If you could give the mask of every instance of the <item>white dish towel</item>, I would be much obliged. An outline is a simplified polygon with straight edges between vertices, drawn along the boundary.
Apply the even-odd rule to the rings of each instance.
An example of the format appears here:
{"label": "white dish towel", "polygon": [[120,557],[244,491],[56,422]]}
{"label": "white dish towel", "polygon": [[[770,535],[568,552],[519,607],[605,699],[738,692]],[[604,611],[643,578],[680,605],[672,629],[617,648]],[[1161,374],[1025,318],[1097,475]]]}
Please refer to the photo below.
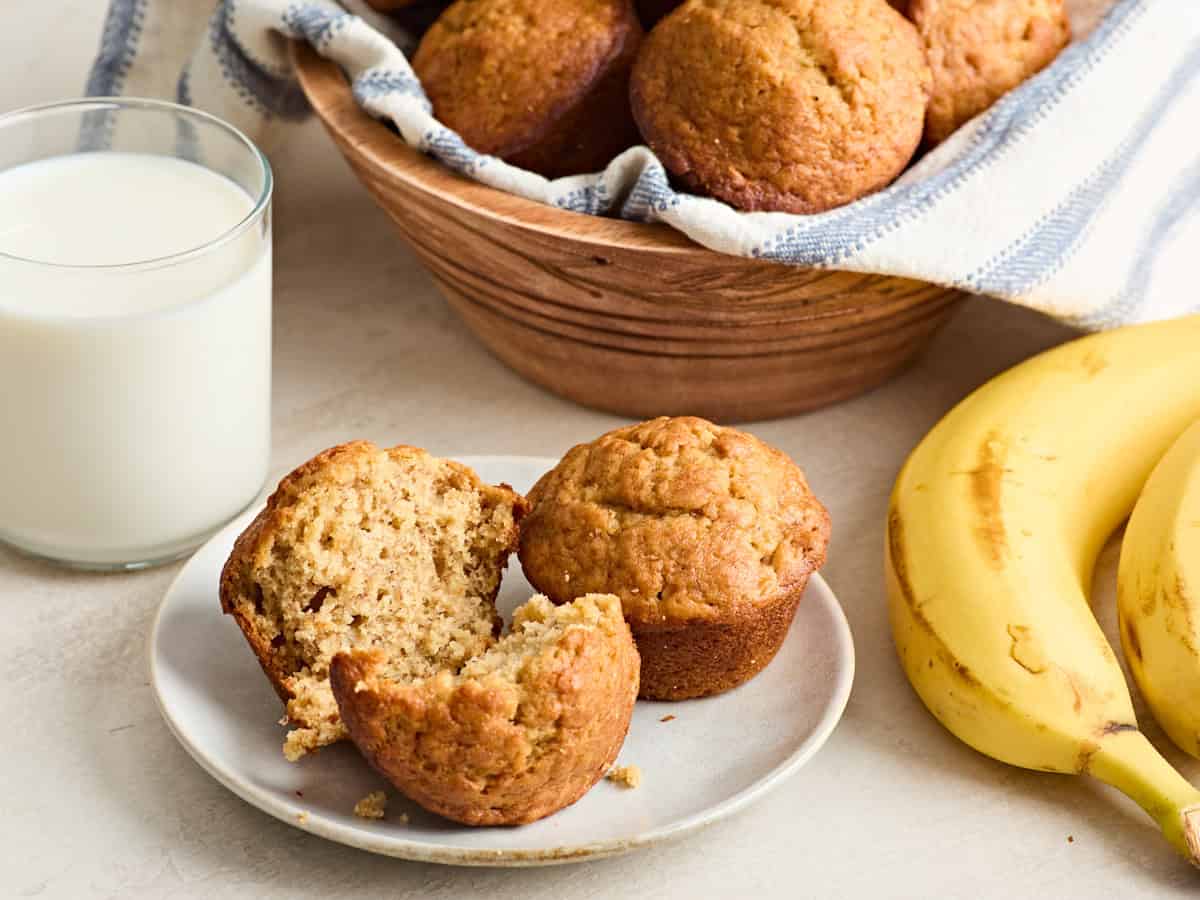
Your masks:
{"label": "white dish towel", "polygon": [[579,212],[664,222],[716,251],[795,264],[906,276],[1025,304],[1082,328],[1097,329],[1200,312],[1196,265],[1200,260],[1200,2],[1196,0],[1119,0],[1101,17],[1086,14],[1098,0],[1077,0],[1076,40],[1050,68],[1018,88],[923,159],[890,188],[848,206],[815,216],[738,212],[722,203],[673,191],[661,165],[645,147],[633,148],[612,161],[603,173],[551,181],[474,152],[436,120],[401,48],[411,49],[411,40],[353,0],[112,0],[88,93],[170,97],[216,113],[258,139],[306,115],[305,101],[289,74],[285,37],[305,40],[348,72],[357,99],[372,115],[392,121],[406,141],[465,174],[502,190]]}

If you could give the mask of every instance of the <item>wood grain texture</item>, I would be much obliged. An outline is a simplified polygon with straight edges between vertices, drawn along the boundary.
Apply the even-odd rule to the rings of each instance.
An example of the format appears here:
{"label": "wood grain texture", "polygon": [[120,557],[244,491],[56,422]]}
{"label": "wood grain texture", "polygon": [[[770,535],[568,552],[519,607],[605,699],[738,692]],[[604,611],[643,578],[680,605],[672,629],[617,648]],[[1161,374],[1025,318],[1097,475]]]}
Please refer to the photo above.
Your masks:
{"label": "wood grain texture", "polygon": [[520,198],[471,181],[408,147],[395,133],[359,108],[340,69],[305,45],[293,44],[292,53],[304,91],[345,158],[427,267],[453,308],[491,351],[523,376],[578,403],[628,416],[696,414],[721,422],[765,419],[802,412],[852,397],[887,380],[913,360],[956,307],[960,293],[914,280],[802,268],[720,254],[699,246],[669,227],[581,215]]}

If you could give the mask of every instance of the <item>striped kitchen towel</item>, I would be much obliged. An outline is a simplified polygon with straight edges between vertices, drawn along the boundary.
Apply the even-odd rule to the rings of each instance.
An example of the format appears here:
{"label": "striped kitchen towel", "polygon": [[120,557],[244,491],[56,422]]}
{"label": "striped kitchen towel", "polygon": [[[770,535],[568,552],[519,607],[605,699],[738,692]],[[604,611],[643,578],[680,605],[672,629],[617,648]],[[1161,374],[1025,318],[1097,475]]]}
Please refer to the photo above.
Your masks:
{"label": "striped kitchen towel", "polygon": [[393,122],[404,140],[473,179],[535,200],[584,213],[666,223],[715,251],[794,264],[905,276],[1002,298],[1034,308],[1082,328],[1097,329],[1200,312],[1200,295],[1191,266],[1200,247],[1200,0],[1117,0],[1094,27],[1077,15],[1077,39],[1052,66],[1011,93],[924,158],[887,190],[824,214],[740,213],[719,202],[674,191],[661,164],[644,146],[627,150],[600,173],[550,181],[474,151],[437,120],[406,58],[412,40],[354,0],[113,0],[88,93],[166,96],[213,111],[269,145],[307,110],[288,68],[284,37],[303,40],[345,68],[359,103],[373,115]]}

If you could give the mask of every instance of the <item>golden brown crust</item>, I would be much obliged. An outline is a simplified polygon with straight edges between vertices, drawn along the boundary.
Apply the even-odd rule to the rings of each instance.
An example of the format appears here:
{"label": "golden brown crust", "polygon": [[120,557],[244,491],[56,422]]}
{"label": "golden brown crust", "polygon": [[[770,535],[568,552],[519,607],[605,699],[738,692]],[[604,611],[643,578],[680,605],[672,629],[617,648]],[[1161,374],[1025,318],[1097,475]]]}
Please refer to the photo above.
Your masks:
{"label": "golden brown crust", "polygon": [[596,170],[638,140],[627,96],[628,77],[643,34],[631,0],[460,0],[449,7],[426,33],[412,63],[439,120],[459,133],[470,147],[552,177]]}
{"label": "golden brown crust", "polygon": [[[278,539],[286,529],[295,525],[298,504],[308,492],[334,485],[352,485],[362,478],[372,459],[384,456],[392,460],[429,460],[451,481],[479,494],[484,507],[511,506],[511,521],[493,559],[481,560],[483,566],[496,568],[496,585],[482,601],[490,606],[491,635],[498,634],[502,624],[493,604],[499,585],[498,571],[505,566],[508,555],[516,549],[520,521],[530,504],[506,485],[494,487],[482,483],[471,469],[453,461],[432,459],[423,449],[401,445],[384,451],[369,441],[352,441],[323,451],[284,477],[261,511],[237,539],[220,575],[219,592],[222,611],[233,617],[276,693],[288,706],[289,724],[322,732],[320,744],[345,736],[335,715],[332,720],[311,721],[307,706],[290,702],[298,699],[296,679],[302,674],[309,674],[315,660],[302,658],[285,633],[283,623],[273,619],[264,606],[264,591],[259,579],[272,562]],[[297,564],[311,569],[311,561],[299,560]]]}
{"label": "golden brown crust", "polygon": [[925,142],[930,146],[941,142],[960,126],[992,105],[996,100],[1050,63],[1070,40],[1070,24],[1063,0],[911,0],[909,12],[924,44],[933,75],[933,90],[927,114]]}
{"label": "golden brown crust", "polygon": [[631,79],[632,110],[643,136],[669,171],[686,185],[726,201],[741,209],[813,213],[839,206],[886,186],[903,170],[920,142],[931,76],[914,26],[881,0],[690,0],[654,28],[645,40]]}
{"label": "golden brown crust", "polygon": [[448,671],[418,682],[400,682],[383,676],[384,659],[368,653],[339,654],[334,661],[331,675],[334,694],[353,741],[371,765],[407,796],[431,811],[467,825],[512,825],[533,822],[576,801],[605,774],[617,757],[629,725],[638,685],[638,655],[615,598],[610,598],[609,629],[571,627],[529,662],[518,682],[494,675],[453,677]]}
{"label": "golden brown crust", "polygon": [[775,656],[788,633],[803,590],[802,586],[790,595],[780,597],[748,614],[735,622],[723,623],[691,622],[676,628],[639,628],[635,636],[642,662],[640,697],[647,700],[679,701],[721,693],[748,681],[765,668]]}
{"label": "golden brown crust", "polygon": [[787,630],[795,606],[810,574],[823,564],[829,535],[829,515],[812,494],[801,470],[784,454],[749,434],[692,417],[662,418],[615,430],[590,443],[574,447],[529,493],[532,508],[523,523],[519,555],[528,580],[557,603],[588,592],[617,594],[643,657],[643,697],[696,696],[723,691],[752,676],[772,657]]}

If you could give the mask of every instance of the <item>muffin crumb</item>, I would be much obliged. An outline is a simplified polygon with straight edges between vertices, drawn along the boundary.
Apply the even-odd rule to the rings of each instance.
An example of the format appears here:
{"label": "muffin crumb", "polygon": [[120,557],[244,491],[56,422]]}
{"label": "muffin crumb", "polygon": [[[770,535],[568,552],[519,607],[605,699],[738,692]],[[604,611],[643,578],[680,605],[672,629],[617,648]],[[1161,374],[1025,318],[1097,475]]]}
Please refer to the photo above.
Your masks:
{"label": "muffin crumb", "polygon": [[675,720],[676,716],[672,714],[668,714],[660,718],[659,722],[666,723]]}
{"label": "muffin crumb", "polygon": [[385,817],[388,800],[385,791],[374,791],[361,798],[355,805],[353,811],[355,816],[365,819],[381,820]]}
{"label": "muffin crumb", "polygon": [[606,779],[627,789],[636,789],[641,784],[642,778],[642,773],[640,769],[637,765],[632,764],[625,766],[617,767],[608,772]]}

